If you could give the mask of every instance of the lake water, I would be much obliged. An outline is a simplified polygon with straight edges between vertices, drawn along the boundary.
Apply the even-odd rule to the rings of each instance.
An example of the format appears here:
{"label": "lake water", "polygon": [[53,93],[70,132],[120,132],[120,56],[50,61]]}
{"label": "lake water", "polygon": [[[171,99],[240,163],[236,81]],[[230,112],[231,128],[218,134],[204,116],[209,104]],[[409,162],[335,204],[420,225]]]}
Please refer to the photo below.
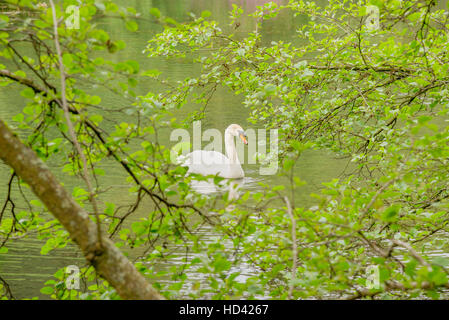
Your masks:
{"label": "lake water", "polygon": [[[208,10],[212,13],[211,18],[218,21],[223,26],[227,25],[227,17],[233,3],[241,5],[249,12],[254,10],[257,5],[269,1],[187,0],[157,1],[121,1],[128,6],[133,6],[144,15],[139,21],[140,30],[135,34],[127,31],[122,20],[113,18],[99,20],[98,23],[110,32],[114,40],[123,39],[128,47],[117,55],[117,59],[136,59],[143,67],[160,69],[164,77],[175,79],[184,79],[199,71],[198,65],[193,64],[192,60],[187,58],[174,62],[161,59],[149,59],[142,52],[151,36],[162,29],[151,17],[148,13],[151,7],[158,7],[164,15],[172,17],[179,21],[187,20],[189,11],[199,16],[203,10]],[[48,298],[39,291],[58,269],[70,265],[84,266],[85,261],[75,246],[70,245],[65,248],[53,251],[46,255],[40,255],[40,248],[43,242],[31,234],[28,238],[15,240],[8,245],[9,251],[7,255],[0,255],[0,274],[10,285],[15,298],[29,298],[33,297]],[[320,187],[321,183],[339,176],[343,171],[347,163],[325,152],[307,151],[296,168],[297,175],[308,184],[300,189],[295,196],[296,205],[307,207],[312,205],[309,195]],[[202,122],[202,129],[216,128],[222,132],[230,123],[237,123],[246,129],[250,127],[248,122],[249,110],[243,106],[241,97],[234,95],[222,87],[215,94],[208,106],[206,115]],[[287,13],[283,13],[272,21],[264,22],[262,29],[264,43],[268,44],[273,40],[295,41],[295,31],[304,21]],[[103,201],[110,199],[117,204],[125,204],[132,200],[127,191],[129,186],[123,184],[123,174],[119,173],[113,163],[109,167],[105,164],[106,175],[101,178],[101,185],[111,187]],[[26,102],[20,95],[20,89],[17,85],[0,88],[0,118],[8,121],[25,106]],[[243,190],[253,190],[258,188],[257,182],[263,181],[271,185],[284,184],[283,178],[276,176],[260,176],[257,165],[244,165],[245,177],[243,183]],[[67,189],[71,190],[76,186],[85,186],[82,181],[62,174],[60,169],[63,163],[62,159],[50,164],[53,172],[65,183]],[[129,102],[115,98],[105,90],[95,89],[95,93],[101,97],[104,105],[112,108],[125,106]],[[6,188],[10,173],[6,165],[0,164],[0,202],[1,206],[6,196]],[[243,19],[239,28],[241,35],[252,30],[254,23],[251,19]],[[16,184],[14,186],[14,194],[17,201],[17,210],[26,209],[26,203],[19,195]],[[176,115],[180,119],[199,106],[188,105]],[[145,94],[149,89],[156,93],[158,89],[153,83],[151,87],[140,86],[136,90],[141,94]],[[132,221],[146,214],[144,210],[139,210],[129,219]],[[165,136],[161,136],[161,142],[171,146],[168,131]],[[191,273],[188,279],[202,279],[201,274]],[[211,239],[217,236],[206,229],[203,234]],[[119,121],[121,116],[107,115],[113,120]],[[34,198],[28,194],[29,200]],[[246,266],[241,264],[243,271]]]}

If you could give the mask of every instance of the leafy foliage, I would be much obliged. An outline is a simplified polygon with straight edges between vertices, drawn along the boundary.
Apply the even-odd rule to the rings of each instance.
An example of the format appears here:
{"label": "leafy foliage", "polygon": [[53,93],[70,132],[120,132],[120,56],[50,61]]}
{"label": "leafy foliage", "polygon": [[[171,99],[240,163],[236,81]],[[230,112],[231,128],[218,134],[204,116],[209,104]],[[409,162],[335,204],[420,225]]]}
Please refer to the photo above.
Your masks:
{"label": "leafy foliage", "polygon": [[[286,5],[266,4],[250,15],[256,22],[256,29],[244,35],[235,32],[244,11],[237,7],[230,13],[230,26],[221,27],[210,19],[208,12],[182,23],[166,17],[156,8],[149,13],[165,28],[150,40],[146,49],[149,58],[178,59],[189,56],[201,66],[201,73],[173,84],[156,70],[144,70],[135,60],[115,61],[95,52],[115,54],[126,45],[95,25],[96,15],[120,13],[129,31],[137,31],[136,10],[120,8],[111,1],[84,1],[80,8],[82,22],[76,31],[59,26],[64,50],[63,62],[69,76],[67,92],[72,119],[95,177],[105,174],[100,165],[112,160],[130,186],[129,193],[135,199],[125,206],[106,201],[101,217],[103,226],[119,247],[136,256],[135,265],[168,298],[186,297],[219,299],[264,297],[277,299],[320,298],[447,298],[447,258],[431,256],[430,251],[447,252],[448,182],[449,131],[444,124],[448,111],[448,90],[447,11],[432,1],[382,1],[360,2],[332,0],[322,8],[314,2],[292,1]],[[210,95],[222,85],[241,97],[251,112],[250,120],[267,128],[280,128],[283,174],[291,183],[285,186],[260,185],[260,191],[247,191],[235,201],[228,194],[205,196],[192,190],[191,181],[205,178],[186,175],[186,169],[172,164],[168,147],[159,143],[158,132],[190,124],[173,119],[173,112],[192,100],[201,107],[191,118],[201,117]],[[55,54],[47,42],[52,36],[50,10],[32,1],[9,1],[7,6],[33,18],[0,14],[0,57],[7,62],[0,67],[1,86],[19,83],[28,104],[12,119],[20,130],[28,133],[27,142],[47,162],[62,154],[67,159],[62,172],[79,175],[81,165],[67,137],[55,81],[59,77]],[[306,149],[328,149],[351,163],[344,177],[327,182],[320,194],[313,195],[317,205],[306,209],[292,199],[296,189],[304,183],[295,174],[294,167]],[[36,231],[45,242],[41,254],[66,246],[70,241],[67,234],[56,221],[50,220],[39,202],[28,201],[30,209],[16,213],[9,193],[0,217],[0,230],[4,249],[10,236],[22,236]],[[86,292],[65,290],[63,270],[59,270],[40,292],[58,299],[116,299],[118,295],[87,266],[82,271]],[[285,11],[305,17],[308,22],[299,27],[297,41],[263,43],[263,22]],[[106,87],[130,102],[126,108],[106,108],[101,98],[85,89],[84,83]],[[134,88],[147,78],[167,86],[165,91],[138,95]],[[366,5],[379,7],[379,30],[367,27]],[[79,186],[72,195],[81,205],[89,206],[87,192]],[[379,286],[367,287],[369,267],[378,269]],[[35,49],[34,57],[20,54],[15,45],[18,40]],[[145,217],[130,223],[126,220],[142,206],[147,212]],[[120,113],[124,120],[118,123],[107,116],[114,111]],[[101,184],[97,184],[98,197],[107,191]],[[186,275],[203,274],[201,282]],[[244,267],[255,271],[251,276],[243,274]],[[292,239],[297,239],[297,250],[293,249]],[[65,8],[76,1],[64,1]]]}

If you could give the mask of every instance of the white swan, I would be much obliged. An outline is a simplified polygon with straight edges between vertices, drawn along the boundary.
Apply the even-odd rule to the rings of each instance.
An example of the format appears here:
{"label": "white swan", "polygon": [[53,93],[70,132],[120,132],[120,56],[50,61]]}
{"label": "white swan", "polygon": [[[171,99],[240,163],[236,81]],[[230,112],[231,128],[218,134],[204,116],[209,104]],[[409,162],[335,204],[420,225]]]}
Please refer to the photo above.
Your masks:
{"label": "white swan", "polygon": [[195,173],[205,175],[217,175],[224,178],[244,178],[244,172],[239,161],[233,137],[237,136],[242,140],[244,144],[248,143],[246,134],[240,125],[232,124],[225,129],[225,147],[226,155],[216,151],[196,150],[188,154],[184,158],[183,165],[190,167],[189,168],[188,173]]}

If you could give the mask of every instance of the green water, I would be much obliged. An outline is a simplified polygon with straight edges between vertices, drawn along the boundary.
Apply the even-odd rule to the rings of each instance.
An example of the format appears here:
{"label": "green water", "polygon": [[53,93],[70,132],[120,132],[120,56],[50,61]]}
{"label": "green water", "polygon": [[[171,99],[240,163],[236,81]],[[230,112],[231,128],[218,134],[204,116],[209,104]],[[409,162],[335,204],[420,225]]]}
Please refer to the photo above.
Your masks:
{"label": "green water", "polygon": [[[183,79],[199,71],[199,67],[188,58],[174,62],[161,59],[149,59],[142,52],[148,40],[163,28],[152,20],[148,13],[151,7],[158,7],[164,15],[172,17],[179,21],[188,20],[188,13],[192,12],[198,15],[204,10],[209,10],[212,14],[211,18],[216,20],[223,26],[227,25],[228,12],[234,3],[243,6],[248,12],[265,1],[232,1],[218,0],[212,1],[198,0],[144,1],[122,1],[122,3],[136,8],[145,15],[139,21],[140,30],[136,33],[127,32],[121,19],[102,19],[97,22],[112,35],[113,40],[123,39],[127,46],[125,50],[119,53],[116,59],[130,59],[137,60],[143,68],[158,68],[166,78]],[[80,266],[84,265],[84,260],[75,246],[71,246],[53,251],[44,256],[40,255],[40,248],[43,242],[32,235],[26,238],[16,240],[8,245],[9,251],[7,255],[0,255],[0,276],[7,280],[16,298],[47,297],[38,292],[59,268],[74,264]],[[295,194],[296,205],[308,207],[313,204],[308,196],[320,187],[321,183],[336,177],[344,170],[346,163],[324,152],[311,151],[304,154],[296,170],[299,177],[308,183]],[[207,108],[206,116],[202,123],[202,129],[215,128],[222,132],[230,123],[237,123],[247,130],[249,126],[247,119],[250,111],[243,106],[242,98],[234,95],[222,88],[215,93]],[[264,43],[268,44],[273,40],[295,41],[296,28],[303,22],[300,17],[294,17],[288,13],[283,13],[276,18],[263,24],[262,31]],[[100,200],[113,202],[118,205],[129,203],[135,199],[126,192],[129,186],[123,184],[125,175],[115,164],[105,165],[106,175],[101,178],[100,185],[111,188]],[[20,88],[14,85],[0,89],[0,118],[8,121],[25,106],[26,102],[20,95]],[[243,182],[243,190],[258,189],[257,181],[263,181],[271,185],[282,184],[286,182],[279,176],[259,176],[258,166],[243,164],[246,176]],[[50,163],[52,170],[65,185],[68,190],[84,185],[82,181],[62,174],[60,168],[63,164],[64,158]],[[112,108],[121,107],[130,102],[119,99],[103,89],[91,89],[91,92],[102,97],[102,105]],[[0,163],[0,206],[6,197],[6,188],[9,177],[9,169]],[[239,28],[241,34],[251,31],[254,26],[254,20],[243,19]],[[13,189],[18,211],[26,208],[26,201],[20,197],[16,183]],[[142,85],[135,90],[140,94],[144,94],[150,89],[155,92],[160,89],[152,84]],[[177,117],[181,119],[190,112],[201,107],[192,105],[180,111]],[[147,214],[143,207],[130,217],[131,221]],[[113,121],[120,122],[120,115],[111,113],[103,116]],[[162,144],[171,145],[168,132],[160,137]],[[201,275],[191,275],[189,279],[201,279]],[[28,200],[34,196],[26,192]],[[214,234],[206,234],[212,239]],[[251,127],[257,129],[262,127]]]}

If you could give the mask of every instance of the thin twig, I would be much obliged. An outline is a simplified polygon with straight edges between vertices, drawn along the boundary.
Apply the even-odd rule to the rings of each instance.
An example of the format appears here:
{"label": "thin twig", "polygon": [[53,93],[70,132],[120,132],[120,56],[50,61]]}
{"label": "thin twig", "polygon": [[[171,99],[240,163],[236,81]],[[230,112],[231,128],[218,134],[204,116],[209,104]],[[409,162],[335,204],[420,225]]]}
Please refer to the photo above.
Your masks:
{"label": "thin twig", "polygon": [[93,207],[94,213],[96,217],[97,227],[97,236],[99,249],[100,251],[102,247],[101,232],[101,227],[100,220],[98,212],[98,207],[96,201],[95,196],[90,179],[89,180],[87,161],[84,153],[80,145],[75,132],[74,127],[71,121],[69,109],[66,97],[66,79],[62,57],[62,54],[59,42],[58,31],[58,21],[56,16],[56,12],[53,0],[50,0],[50,4],[52,9],[52,13],[54,26],[54,37],[56,49],[59,61],[60,76],[61,82],[61,93],[62,105],[64,113],[68,127],[69,132],[74,144],[78,154],[82,160],[83,166],[82,176],[87,186],[89,194],[89,198],[91,203]]}
{"label": "thin twig", "polygon": [[296,222],[289,199],[285,195],[284,200],[285,202],[287,207],[287,211],[290,217],[291,221],[291,226],[292,248],[292,252],[293,258],[292,262],[291,279],[289,287],[288,295],[289,299],[292,299],[293,290],[294,286],[294,283],[296,279],[297,261],[297,252],[296,231]]}

